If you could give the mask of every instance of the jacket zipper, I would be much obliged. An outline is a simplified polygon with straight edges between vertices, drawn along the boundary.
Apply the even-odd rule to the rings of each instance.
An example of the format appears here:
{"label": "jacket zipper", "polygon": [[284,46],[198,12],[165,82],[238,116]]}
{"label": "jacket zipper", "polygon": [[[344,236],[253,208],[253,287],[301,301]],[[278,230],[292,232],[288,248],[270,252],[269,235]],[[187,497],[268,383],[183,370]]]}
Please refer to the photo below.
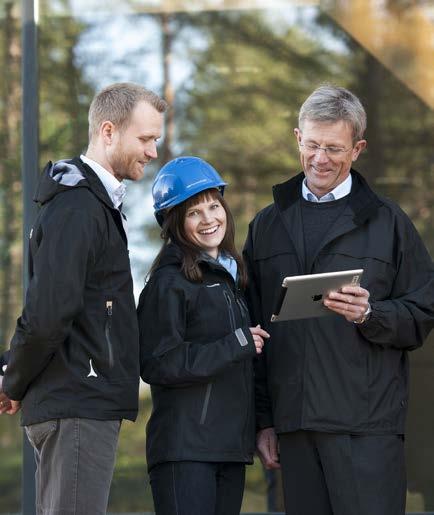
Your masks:
{"label": "jacket zipper", "polygon": [[[244,427],[243,434],[246,435],[248,430],[248,425],[250,414],[250,403],[249,403],[252,392],[251,390],[252,386],[248,379],[248,368],[249,364],[245,361],[243,363],[243,369],[244,381],[247,394],[247,406],[246,417]],[[246,320],[246,313],[248,313],[248,309],[244,302],[242,298],[235,294],[235,299],[237,303],[243,322],[247,321]],[[245,448],[246,457],[249,451]],[[247,441],[244,437],[242,441]]]}
{"label": "jacket zipper", "polygon": [[[205,422],[210,400],[213,383],[207,383],[207,387],[200,420],[200,425],[203,425]],[[229,310],[230,321],[232,330],[235,331],[235,320],[234,315],[232,309],[232,301],[230,296],[225,289],[223,291]]]}
{"label": "jacket zipper", "polygon": [[113,305],[113,301],[109,300],[111,301],[106,301],[106,314],[105,331],[105,335],[108,353],[108,361],[109,369],[113,368],[114,364],[113,351],[113,347],[111,339],[111,331],[112,321]]}
{"label": "jacket zipper", "polygon": [[234,316],[232,304],[232,300],[230,295],[225,288],[223,291],[228,307],[229,314],[231,327],[232,331],[236,330],[235,318]]}
{"label": "jacket zipper", "polygon": [[[231,325],[232,330],[235,331],[236,327],[235,318],[233,310],[233,304],[231,296],[225,288],[224,294],[228,307],[229,314]],[[249,387],[247,377],[247,368],[248,364],[245,360],[242,365],[243,365],[243,372],[245,388],[248,395],[251,393],[251,389]],[[241,317],[244,322],[245,319],[245,314],[243,302],[239,299],[236,293],[234,295],[236,303],[240,312]],[[244,425],[243,435],[244,435],[247,433],[247,426],[249,418],[249,397],[248,399],[247,406],[246,417]],[[243,437],[243,441],[245,440],[244,436]]]}

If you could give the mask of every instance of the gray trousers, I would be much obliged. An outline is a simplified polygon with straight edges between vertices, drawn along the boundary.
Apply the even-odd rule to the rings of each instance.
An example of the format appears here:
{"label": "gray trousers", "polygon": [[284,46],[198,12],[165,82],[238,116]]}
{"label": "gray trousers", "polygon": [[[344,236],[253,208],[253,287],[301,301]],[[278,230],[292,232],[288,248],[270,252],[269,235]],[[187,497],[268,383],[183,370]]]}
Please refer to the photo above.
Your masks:
{"label": "gray trousers", "polygon": [[34,448],[37,467],[36,474],[36,510],[38,515],[102,515],[106,513],[109,493],[113,473],[117,445],[121,421],[104,421],[79,418],[67,418],[47,421],[25,427],[28,438]]}

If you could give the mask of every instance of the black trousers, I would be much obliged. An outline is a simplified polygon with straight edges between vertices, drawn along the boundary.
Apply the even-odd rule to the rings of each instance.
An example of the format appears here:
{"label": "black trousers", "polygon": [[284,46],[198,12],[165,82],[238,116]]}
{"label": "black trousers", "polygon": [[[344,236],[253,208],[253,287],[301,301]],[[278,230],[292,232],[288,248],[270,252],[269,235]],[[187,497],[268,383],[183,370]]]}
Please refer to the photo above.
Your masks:
{"label": "black trousers", "polygon": [[406,483],[404,447],[404,438],[399,435],[382,435],[362,436],[335,434],[307,431],[299,431],[279,435],[279,441],[286,514],[291,515],[405,515]]}
{"label": "black trousers", "polygon": [[182,461],[166,463],[154,466],[149,473],[156,515],[239,515],[241,507],[245,480],[245,465],[241,463],[219,463]]}

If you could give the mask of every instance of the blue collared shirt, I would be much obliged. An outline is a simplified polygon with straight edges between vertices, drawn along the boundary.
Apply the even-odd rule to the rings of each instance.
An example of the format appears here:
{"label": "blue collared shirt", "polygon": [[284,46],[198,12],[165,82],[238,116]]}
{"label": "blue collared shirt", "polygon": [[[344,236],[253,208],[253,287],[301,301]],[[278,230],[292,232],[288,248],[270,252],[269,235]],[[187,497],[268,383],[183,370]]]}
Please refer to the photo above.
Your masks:
{"label": "blue collared shirt", "polygon": [[307,186],[307,178],[304,179],[302,185],[302,195],[305,200],[312,202],[327,202],[340,199],[346,196],[350,193],[352,185],[352,177],[350,173],[349,176],[340,184],[330,192],[323,196],[319,197],[312,193]]}

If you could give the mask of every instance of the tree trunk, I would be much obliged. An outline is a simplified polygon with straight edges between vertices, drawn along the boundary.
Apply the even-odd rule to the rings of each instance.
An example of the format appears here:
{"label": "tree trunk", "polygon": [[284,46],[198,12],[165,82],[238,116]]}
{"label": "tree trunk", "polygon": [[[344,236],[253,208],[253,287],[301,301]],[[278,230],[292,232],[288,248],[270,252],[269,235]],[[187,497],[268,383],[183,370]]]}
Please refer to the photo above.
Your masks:
{"label": "tree trunk", "polygon": [[1,226],[0,231],[2,243],[0,251],[0,342],[7,344],[12,327],[12,320],[20,294],[20,260],[21,252],[19,244],[21,240],[20,224],[18,220],[19,214],[19,197],[21,190],[21,184],[19,178],[19,134],[20,112],[19,61],[20,48],[17,27],[17,22],[13,15],[13,1],[8,1],[5,7],[3,42],[2,69],[7,71],[3,75],[1,94],[1,101],[2,105],[0,127],[0,191],[2,196],[1,209]]}
{"label": "tree trunk", "polygon": [[163,164],[172,159],[172,150],[174,131],[174,88],[170,78],[170,66],[172,58],[172,46],[173,36],[171,26],[171,17],[169,13],[164,13],[161,15],[162,37],[162,48],[163,70],[163,97],[169,103],[169,108],[165,116],[165,133],[164,142],[161,151],[161,160]]}

